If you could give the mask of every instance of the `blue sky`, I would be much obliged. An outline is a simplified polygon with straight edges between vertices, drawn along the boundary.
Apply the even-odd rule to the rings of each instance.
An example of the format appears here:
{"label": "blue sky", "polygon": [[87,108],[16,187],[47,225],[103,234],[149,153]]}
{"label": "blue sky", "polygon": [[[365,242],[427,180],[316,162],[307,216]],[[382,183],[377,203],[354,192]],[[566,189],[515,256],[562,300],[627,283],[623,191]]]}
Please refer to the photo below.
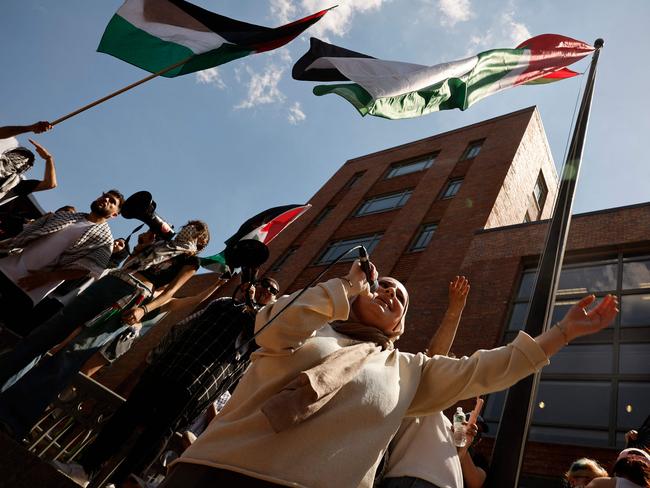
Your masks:
{"label": "blue sky", "polygon": [[[157,79],[66,122],[35,139],[48,148],[56,158],[60,187],[37,196],[43,207],[50,210],[69,203],[83,210],[101,191],[115,186],[127,195],[145,188],[154,194],[161,215],[178,226],[195,217],[208,221],[213,235],[208,253],[218,252],[242,221],[266,207],[306,201],[348,159],[533,105],[538,105],[557,166],[562,162],[575,103],[583,77],[545,86],[516,88],[485,99],[466,111],[445,111],[416,119],[393,121],[361,116],[346,102],[336,96],[314,97],[311,92],[314,83],[293,81],[290,77],[291,65],[306,51],[310,34],[380,58],[430,64],[457,59],[489,48],[513,47],[533,34],[558,33],[589,42],[601,37],[605,38],[575,211],[582,212],[649,201],[650,170],[646,151],[650,124],[647,101],[643,96],[648,69],[650,2],[643,0],[610,1],[384,0],[338,0],[340,6],[286,48],[236,61],[206,72],[174,79]],[[91,2],[84,0],[4,0],[0,20],[0,65],[0,124],[25,124],[61,116],[90,101],[141,78],[147,73],[95,50],[108,20],[122,3],[118,0]],[[197,5],[245,21],[274,26],[334,4],[329,0],[196,0]],[[117,218],[112,224],[115,236],[126,234],[136,223]],[[584,72],[589,60],[584,60],[573,68]],[[43,167],[40,161],[34,171],[40,176]],[[19,143],[27,145],[27,137],[20,136]]]}

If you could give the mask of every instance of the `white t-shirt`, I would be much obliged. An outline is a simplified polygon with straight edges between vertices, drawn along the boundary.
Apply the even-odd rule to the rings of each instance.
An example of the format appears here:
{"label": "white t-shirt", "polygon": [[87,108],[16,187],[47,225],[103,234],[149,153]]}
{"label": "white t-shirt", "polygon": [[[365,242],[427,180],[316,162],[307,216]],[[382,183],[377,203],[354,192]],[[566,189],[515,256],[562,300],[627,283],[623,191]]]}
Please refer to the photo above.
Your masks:
{"label": "white t-shirt", "polygon": [[[0,271],[16,284],[20,278],[27,276],[32,272],[36,272],[43,269],[57,261],[60,255],[82,236],[93,223],[86,220],[71,224],[60,231],[44,236],[30,243],[20,254],[16,254],[0,259]],[[32,300],[35,305],[64,281],[54,281],[29,291],[23,290]]]}
{"label": "white t-shirt", "polygon": [[452,424],[441,411],[424,417],[412,418],[405,418],[390,445],[388,461],[385,477],[401,477],[406,476],[418,478],[429,482],[442,488],[463,488],[463,481],[461,464],[452,436]]}

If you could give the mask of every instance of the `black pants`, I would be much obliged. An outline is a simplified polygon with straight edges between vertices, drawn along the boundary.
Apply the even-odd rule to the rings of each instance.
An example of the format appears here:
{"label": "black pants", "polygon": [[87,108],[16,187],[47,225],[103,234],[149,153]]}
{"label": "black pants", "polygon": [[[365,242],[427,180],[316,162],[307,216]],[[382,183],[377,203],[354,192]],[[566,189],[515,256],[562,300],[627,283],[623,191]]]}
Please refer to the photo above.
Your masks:
{"label": "black pants", "polygon": [[235,472],[201,465],[184,463],[179,463],[172,470],[163,483],[159,488],[235,488],[270,488],[282,486],[277,484],[243,475]]}
{"label": "black pants", "polygon": [[107,422],[96,439],[86,450],[81,457],[80,461],[87,473],[97,472],[103,463],[119,452],[124,443],[128,441],[135,432],[137,439],[119,467],[110,478],[118,486],[132,473],[140,474],[157,456],[173,433],[173,425],[188,403],[188,393],[172,383],[145,371],[141,379],[132,392],[128,399]]}

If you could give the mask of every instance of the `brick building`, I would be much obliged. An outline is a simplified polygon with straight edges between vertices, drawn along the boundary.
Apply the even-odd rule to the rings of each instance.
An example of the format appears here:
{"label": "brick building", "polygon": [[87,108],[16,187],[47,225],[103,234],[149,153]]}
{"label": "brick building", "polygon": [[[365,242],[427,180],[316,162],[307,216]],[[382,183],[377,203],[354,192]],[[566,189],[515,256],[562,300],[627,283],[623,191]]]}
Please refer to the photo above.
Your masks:
{"label": "brick building", "polygon": [[[286,292],[298,290],[322,273],[335,258],[354,245],[364,244],[381,273],[399,278],[409,289],[411,303],[407,320],[407,331],[399,343],[400,350],[422,351],[443,316],[447,300],[447,284],[454,275],[463,274],[470,278],[472,289],[452,351],[460,356],[508,342],[522,325],[534,278],[534,270],[541,251],[559,180],[538,111],[532,107],[486,121],[347,161],[310,200],[313,208],[273,242],[267,272],[277,278]],[[523,486],[560,486],[559,477],[574,459],[587,455],[598,459],[606,465],[612,462],[626,430],[641,425],[650,409],[650,235],[650,203],[574,216],[555,311],[559,317],[576,298],[592,292],[598,295],[617,293],[623,309],[614,326],[564,349],[544,371],[525,462]],[[485,415],[495,434],[505,394],[495,394],[488,398]],[[349,261],[332,265],[322,279],[347,272]],[[492,442],[488,437],[482,447],[488,454]]]}

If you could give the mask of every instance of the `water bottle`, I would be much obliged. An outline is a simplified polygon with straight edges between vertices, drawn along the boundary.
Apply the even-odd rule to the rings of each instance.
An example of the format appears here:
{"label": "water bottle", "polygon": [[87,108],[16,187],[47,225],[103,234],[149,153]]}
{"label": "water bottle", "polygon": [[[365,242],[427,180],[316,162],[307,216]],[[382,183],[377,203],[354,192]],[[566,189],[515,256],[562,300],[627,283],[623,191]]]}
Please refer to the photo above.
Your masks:
{"label": "water bottle", "polygon": [[461,406],[457,408],[456,412],[453,416],[453,434],[454,442],[456,447],[464,447],[466,444],[466,437],[465,426],[462,424],[467,420]]}

